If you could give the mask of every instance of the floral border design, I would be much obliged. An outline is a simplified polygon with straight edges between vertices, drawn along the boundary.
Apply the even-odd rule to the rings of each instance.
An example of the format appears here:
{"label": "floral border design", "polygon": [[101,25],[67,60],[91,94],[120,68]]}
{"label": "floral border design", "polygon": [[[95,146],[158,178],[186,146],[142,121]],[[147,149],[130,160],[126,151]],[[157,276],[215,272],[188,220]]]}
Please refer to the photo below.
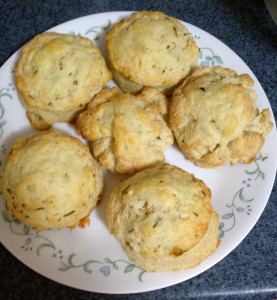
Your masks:
{"label": "floral border design", "polygon": [[[5,98],[12,100],[12,95],[10,93],[10,88],[4,88],[0,89],[0,138],[1,138],[4,132],[3,130],[4,124],[5,126],[7,122],[4,118],[5,109],[3,105],[1,100]],[[10,86],[11,88],[11,83]]]}
{"label": "floral border design", "polygon": [[204,48],[199,48],[199,59],[203,59],[203,61],[199,64],[203,67],[215,66],[215,65],[219,64],[223,64],[223,62],[222,58],[218,55],[216,55],[212,49],[207,47],[202,47]]}
{"label": "floral border design", "polygon": [[2,217],[5,222],[9,224],[10,231],[15,235],[24,237],[23,242],[20,247],[23,251],[34,251],[38,257],[40,255],[42,250],[46,248],[51,252],[49,257],[55,258],[59,260],[59,264],[58,270],[64,272],[73,269],[82,268],[84,272],[89,273],[89,274],[93,273],[93,265],[98,265],[98,267],[95,267],[103,276],[108,277],[112,271],[122,271],[125,273],[129,273],[133,271],[138,271],[137,279],[141,282],[143,282],[143,275],[147,272],[143,269],[125,260],[120,259],[114,260],[107,257],[102,261],[93,259],[88,260],[82,263],[75,263],[74,260],[77,254],[73,253],[65,255],[63,250],[59,249],[51,240],[39,232],[37,232],[27,226],[23,224],[17,219],[9,213],[7,207],[4,208],[7,210],[2,210]]}
{"label": "floral border design", "polygon": [[219,226],[218,234],[221,239],[226,235],[224,234],[230,231],[235,227],[238,214],[247,213],[245,214],[250,215],[252,211],[251,205],[254,200],[254,197],[245,197],[245,189],[251,187],[251,182],[258,179],[265,180],[265,174],[261,170],[259,163],[260,163],[269,157],[263,156],[260,152],[256,158],[255,158],[253,163],[256,169],[252,170],[245,170],[245,174],[249,177],[241,182],[244,186],[237,190],[229,204],[226,204],[227,212],[222,215],[222,220]]}
{"label": "floral border design", "polygon": [[[211,48],[207,47],[200,47],[199,50],[199,54],[198,58],[203,61],[201,61],[200,66],[205,67],[213,66],[217,65],[221,65],[223,64],[223,60],[222,59],[219,55],[215,54],[213,50]],[[194,40],[198,40],[202,37],[196,34],[193,36]]]}
{"label": "floral border design", "polygon": [[[112,26],[112,24],[111,20],[108,19],[107,24],[102,26],[93,26],[88,29],[85,33],[84,35],[87,36],[92,34],[92,39],[95,41],[99,40],[100,38],[101,33],[104,31],[105,33],[109,32]],[[74,31],[70,31],[69,34],[76,36],[77,35],[82,35],[79,33],[75,33]]]}

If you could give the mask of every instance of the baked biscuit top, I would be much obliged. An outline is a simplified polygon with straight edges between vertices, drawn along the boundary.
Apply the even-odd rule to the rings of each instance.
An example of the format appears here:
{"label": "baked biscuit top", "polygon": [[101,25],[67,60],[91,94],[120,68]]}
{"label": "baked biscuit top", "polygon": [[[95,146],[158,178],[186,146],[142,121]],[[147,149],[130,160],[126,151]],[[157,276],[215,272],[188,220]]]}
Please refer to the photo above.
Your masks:
{"label": "baked biscuit top", "polygon": [[252,88],[254,82],[248,74],[239,75],[231,69],[219,67],[200,68],[193,72],[173,94],[173,99],[170,111],[170,124],[179,145],[186,157],[202,167],[213,167],[226,164],[228,161],[232,164],[239,162],[249,163],[253,160],[264,143],[264,139],[272,127],[269,110],[265,108],[260,114],[256,105],[257,98],[256,92]]}
{"label": "baked biscuit top", "polygon": [[196,64],[198,57],[198,48],[186,27],[176,19],[159,12],[142,11],[138,13],[133,13],[129,19],[125,19],[114,25],[112,29],[107,35],[108,58],[113,69],[122,74],[131,81],[148,86],[164,86],[169,87],[176,84],[188,74],[192,65]]}
{"label": "baked biscuit top", "polygon": [[107,219],[110,232],[116,236],[132,261],[146,270],[152,271],[177,270],[193,267],[198,264],[215,250],[220,243],[217,235],[218,225],[218,216],[214,211],[211,205],[211,191],[203,182],[183,170],[168,164],[163,164],[139,172],[116,186],[113,190],[108,200]]}
{"label": "baked biscuit top", "polygon": [[137,96],[121,92],[116,88],[102,90],[88,105],[87,110],[81,113],[78,118],[76,124],[77,129],[85,139],[91,142],[91,148],[94,155],[97,158],[101,165],[113,172],[124,173],[132,173],[166,159],[163,153],[173,142],[173,135],[165,120],[167,112],[167,100],[165,96],[156,90],[151,88],[146,88]]}
{"label": "baked biscuit top", "polygon": [[16,82],[23,105],[30,109],[41,109],[46,111],[61,112],[71,111],[82,107],[86,105],[96,93],[100,91],[105,84],[110,80],[111,75],[100,52],[93,44],[91,40],[80,36],[74,36],[67,34],[61,34],[48,32],[38,35],[34,38],[23,47],[21,56],[19,60],[15,71],[16,77]]}
{"label": "baked biscuit top", "polygon": [[52,229],[57,229],[65,227],[73,227],[78,225],[82,226],[89,221],[88,217],[100,199],[99,197],[103,189],[103,176],[99,166],[91,154],[88,147],[83,144],[79,139],[65,134],[57,130],[50,130],[42,132],[17,140],[12,149],[5,162],[2,179],[2,189],[9,211],[19,220],[25,224],[37,230]]}

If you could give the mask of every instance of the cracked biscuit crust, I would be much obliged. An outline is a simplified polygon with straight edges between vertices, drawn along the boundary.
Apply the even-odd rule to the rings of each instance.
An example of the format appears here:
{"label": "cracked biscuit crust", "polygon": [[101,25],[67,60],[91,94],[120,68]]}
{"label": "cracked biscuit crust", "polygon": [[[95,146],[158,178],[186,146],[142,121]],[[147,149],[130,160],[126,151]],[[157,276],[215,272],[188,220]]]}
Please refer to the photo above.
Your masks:
{"label": "cracked biscuit crust", "polygon": [[23,47],[15,72],[17,86],[21,101],[27,111],[27,115],[33,127],[42,130],[48,129],[54,122],[60,122],[71,121],[75,119],[78,112],[84,109],[85,105],[91,100],[91,98],[101,90],[111,78],[111,72],[107,69],[105,61],[100,52],[93,44],[91,40],[80,36],[74,36],[67,34],[52,33],[47,32],[36,36]]}
{"label": "cracked biscuit crust", "polygon": [[134,93],[140,91],[144,86],[153,87],[168,94],[179,81],[187,76],[193,66],[196,65],[198,57],[198,47],[186,27],[173,17],[168,16],[161,12],[142,11],[131,15],[129,19],[124,19],[114,25],[106,37],[108,53],[108,60],[115,80],[123,91]]}
{"label": "cracked biscuit crust", "polygon": [[215,251],[220,242],[218,235],[219,218],[211,205],[211,192],[205,183],[179,168],[168,164],[164,164],[141,171],[118,185],[114,188],[108,200],[107,215],[107,221],[110,232],[116,236],[133,263],[148,271],[163,271],[170,270],[175,271],[194,267]]}
{"label": "cracked biscuit crust", "polygon": [[4,166],[2,177],[2,191],[9,210],[15,217],[23,223],[36,230],[55,229],[78,226],[83,227],[89,222],[89,216],[91,212],[95,207],[100,199],[103,188],[103,177],[99,165],[92,156],[88,147],[84,145],[81,141],[75,138],[64,134],[56,130],[45,131],[19,140],[14,144],[11,152],[8,156]]}
{"label": "cracked biscuit crust", "polygon": [[248,74],[239,75],[233,70],[221,67],[211,67],[198,69],[184,81],[182,85],[174,91],[170,111],[169,124],[174,133],[175,137],[180,148],[186,157],[193,162],[202,167],[210,168],[224,165],[229,162],[233,166],[236,162],[251,163],[262,147],[264,143],[265,137],[270,131],[273,125],[270,119],[270,114],[269,109],[265,109],[259,112],[256,105],[256,94],[252,87],[254,82]]}
{"label": "cracked biscuit crust", "polygon": [[91,142],[91,148],[94,155],[101,165],[113,172],[120,173],[132,173],[160,162],[164,161],[165,157],[163,152],[173,143],[173,135],[165,120],[167,113],[167,100],[165,96],[156,90],[151,88],[146,88],[138,95],[132,95],[127,93],[123,93],[116,88],[102,90],[89,104],[86,111],[82,112],[78,117],[76,124],[77,131],[86,139]]}

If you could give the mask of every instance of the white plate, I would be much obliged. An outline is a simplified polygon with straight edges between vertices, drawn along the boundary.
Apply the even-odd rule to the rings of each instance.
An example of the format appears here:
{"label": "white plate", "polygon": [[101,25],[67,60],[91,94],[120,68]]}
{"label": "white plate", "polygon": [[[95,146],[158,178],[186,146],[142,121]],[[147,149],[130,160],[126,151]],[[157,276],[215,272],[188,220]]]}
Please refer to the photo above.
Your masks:
{"label": "white plate", "polygon": [[[105,293],[133,293],[154,290],[175,284],[193,277],[210,268],[231,252],[246,236],[258,220],[269,198],[273,186],[277,164],[276,151],[277,147],[276,130],[276,124],[274,128],[267,137],[264,146],[254,162],[250,165],[226,166],[210,170],[197,167],[187,161],[176,147],[172,147],[166,152],[167,162],[173,164],[193,173],[210,187],[213,193],[212,202],[215,209],[219,212],[221,221],[219,232],[222,241],[220,246],[215,253],[195,268],[178,272],[165,272],[157,273],[145,272],[131,263],[115,238],[109,234],[105,219],[105,201],[111,189],[119,179],[116,175],[105,173],[105,190],[104,199],[91,215],[91,226],[85,229],[35,232],[17,221],[7,212],[3,198],[0,202],[2,213],[0,217],[0,237],[3,244],[12,254],[29,267],[39,273],[57,282],[73,287],[89,291]],[[17,138],[34,132],[26,118],[24,110],[19,102],[14,79],[14,67],[19,55],[19,50],[0,68],[0,160],[1,166],[12,145]],[[239,73],[249,73],[255,81],[255,89],[258,95],[258,105],[259,109],[270,107],[269,102],[261,86],[255,76],[243,61],[231,50],[221,42],[206,32],[190,24],[184,23],[192,34],[200,48],[199,64],[204,66],[221,65],[232,68]],[[50,30],[62,33],[80,34],[91,39],[105,52],[105,33],[113,23],[124,17],[128,16],[131,12],[113,12],[87,16],[67,22]],[[72,127],[66,124],[56,124],[55,127],[76,136]]]}

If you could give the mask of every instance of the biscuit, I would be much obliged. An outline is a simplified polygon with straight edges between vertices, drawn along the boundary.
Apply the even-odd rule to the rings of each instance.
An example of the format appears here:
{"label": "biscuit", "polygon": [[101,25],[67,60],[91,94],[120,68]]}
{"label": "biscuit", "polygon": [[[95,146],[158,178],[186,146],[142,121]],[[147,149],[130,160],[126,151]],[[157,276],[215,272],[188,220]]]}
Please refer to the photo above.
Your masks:
{"label": "biscuit", "polygon": [[74,36],[67,34],[61,34],[52,32],[40,34],[35,37],[23,47],[20,57],[15,70],[16,83],[22,104],[27,111],[27,115],[33,127],[40,130],[47,130],[54,122],[64,122],[73,121],[76,117],[79,111],[83,110],[92,97],[100,91],[111,78],[111,73],[107,68],[106,63],[100,52],[93,44],[91,40],[80,36]]}
{"label": "biscuit", "polygon": [[78,117],[76,123],[77,131],[87,140],[91,142],[90,147],[94,155],[101,165],[112,172],[121,173],[127,173],[131,174],[137,171],[165,160],[164,152],[174,141],[173,135],[166,121],[168,105],[166,97],[155,89],[151,88],[146,88],[137,96],[127,93],[123,93],[116,88],[102,90],[88,105],[87,110],[81,113]]}
{"label": "biscuit", "polygon": [[59,229],[65,227],[72,228],[76,226],[85,227],[89,222],[89,216],[91,212],[95,207],[100,199],[103,187],[103,177],[100,168],[87,147],[78,139],[55,130],[49,130],[20,139],[16,142],[6,160],[2,176],[2,191],[7,204],[8,210],[20,221],[30,227],[38,231],[46,229]]}
{"label": "biscuit", "polygon": [[139,172],[114,187],[109,197],[106,216],[109,230],[119,241],[132,262],[147,271],[176,271],[193,267],[199,264],[216,250],[220,242],[218,234],[219,219],[211,204],[211,192],[204,182],[181,169],[169,164],[162,164]]}
{"label": "biscuit", "polygon": [[200,68],[194,71],[192,75],[186,78],[182,85],[173,92],[170,110],[169,124],[174,133],[177,142],[185,157],[201,167],[211,168],[224,165],[227,163],[233,165],[238,162],[245,163],[251,163],[262,147],[265,141],[265,137],[270,131],[273,125],[271,121],[269,109],[265,109],[259,113],[256,103],[257,99],[256,93],[252,88],[254,82],[251,77],[247,74],[238,75],[234,70],[218,66],[214,67]]}
{"label": "biscuit", "polygon": [[153,87],[165,93],[170,93],[173,87],[186,77],[192,68],[197,62],[199,53],[199,49],[187,28],[176,19],[158,11],[142,11],[132,14],[129,19],[124,19],[114,25],[106,37],[109,66],[113,74],[114,79],[122,90],[127,92],[134,93],[139,92],[144,86]]}

